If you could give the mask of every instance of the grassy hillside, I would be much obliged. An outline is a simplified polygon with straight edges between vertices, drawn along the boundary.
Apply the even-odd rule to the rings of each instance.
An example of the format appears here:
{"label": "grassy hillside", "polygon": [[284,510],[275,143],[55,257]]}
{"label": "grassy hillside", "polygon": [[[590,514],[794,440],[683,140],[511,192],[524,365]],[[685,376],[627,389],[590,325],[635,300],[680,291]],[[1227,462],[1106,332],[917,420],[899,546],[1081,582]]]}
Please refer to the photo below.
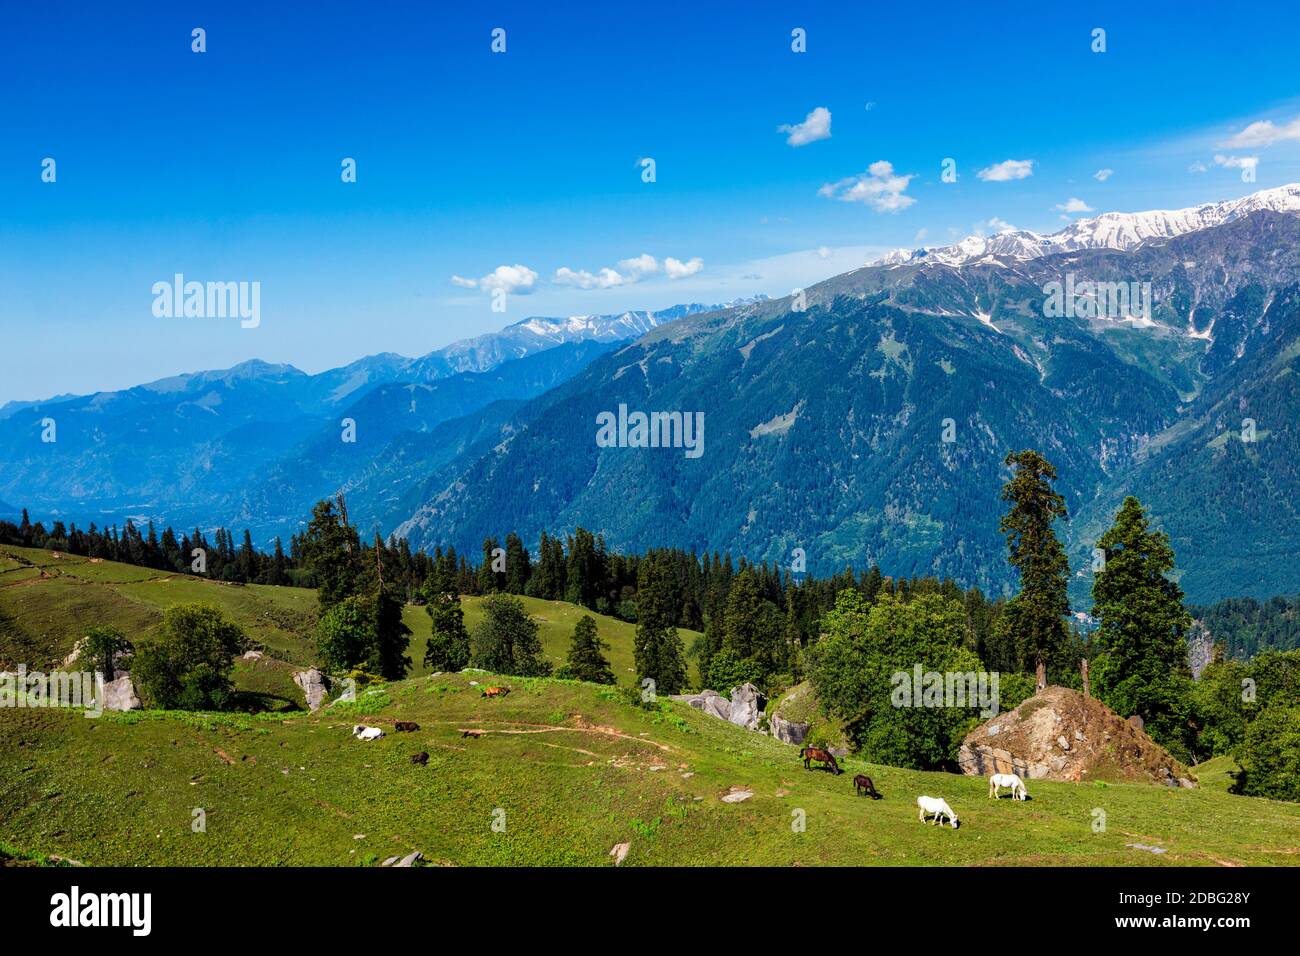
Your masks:
{"label": "grassy hillside", "polygon": [[316,608],[315,592],[302,589],[232,584],[53,552],[7,546],[0,550],[0,664],[24,662],[29,666],[54,664],[63,660],[91,624],[114,624],[132,640],[153,635],[161,623],[163,610],[177,603],[203,601],[219,607],[272,655],[292,664],[310,664],[313,654],[309,639]]}
{"label": "grassy hillside", "polygon": [[[237,585],[42,550],[6,546],[0,549],[0,666],[50,667],[62,661],[92,623],[118,625],[132,640],[152,635],[161,623],[163,611],[172,604],[200,601],[216,605],[266,649],[269,658],[302,668],[315,660],[312,638],[317,602],[314,590],[258,585]],[[574,625],[586,613],[596,619],[600,637],[611,645],[607,655],[620,683],[633,684],[633,625],[565,603],[523,597],[522,601],[537,623],[546,658],[558,666],[564,662]],[[423,607],[407,606],[402,617],[413,632],[409,653],[414,677],[427,672],[422,662],[431,622]],[[275,667],[270,660],[256,667],[241,665],[236,675],[237,686],[251,691],[293,694],[293,684],[283,673],[267,687],[264,672]],[[464,597],[465,621],[470,629],[482,618],[481,598]],[[680,636],[687,647],[698,634],[684,629]]]}
{"label": "grassy hillside", "polygon": [[[804,770],[794,748],[669,702],[648,713],[593,685],[457,674],[407,680],[320,715],[205,716],[140,712],[91,720],[66,711],[0,711],[0,843],[16,855],[59,855],[91,864],[365,865],[420,849],[435,864],[608,864],[611,846],[630,840],[626,865],[959,864],[1178,865],[1295,864],[1300,843],[1300,805],[1234,797],[1216,787],[1189,790],[1144,786],[1030,782],[1030,802],[988,801],[983,779],[866,765],[849,759],[844,776]],[[927,827],[916,821],[916,795],[944,796],[961,817],[961,829]],[[865,770],[885,796],[879,802],[854,796],[851,776]],[[350,726],[360,721],[389,728],[388,736],[368,744],[350,738]],[[483,700],[473,681],[509,684],[514,692],[503,700]],[[733,786],[753,791],[744,803],[722,802]],[[395,718],[419,722],[416,733],[392,733]],[[206,811],[206,834],[191,831],[194,808]],[[409,757],[422,749],[430,754],[427,768],[410,764]],[[1096,810],[1106,813],[1105,832],[1093,832]],[[1129,847],[1133,842],[1167,849],[1162,855]],[[477,739],[462,736],[467,728],[485,732]],[[802,814],[804,833],[791,827]]]}
{"label": "grassy hillside", "polygon": [[[135,638],[153,633],[170,603],[199,600],[216,604],[266,647],[266,657],[237,663],[236,680],[247,707],[268,713],[215,715],[139,712],[89,719],[67,711],[0,710],[0,857],[43,859],[53,854],[93,864],[371,864],[418,849],[433,863],[608,865],[612,845],[631,841],[626,865],[710,864],[1293,864],[1300,861],[1300,806],[1228,795],[1228,761],[1196,768],[1205,786],[1194,791],[1144,786],[1031,782],[1031,802],[988,801],[983,780],[847,762],[844,776],[805,771],[794,748],[666,701],[653,712],[628,704],[619,691],[576,683],[464,674],[429,676],[420,665],[412,677],[315,716],[302,712],[291,672],[310,661],[315,593],[287,588],[229,585],[34,550],[0,549],[0,665],[57,663],[91,622],[117,624]],[[581,608],[525,598],[549,658],[560,663]],[[631,685],[633,626],[596,616],[619,681]],[[917,823],[915,796],[944,796],[961,816],[959,831]],[[356,721],[390,727],[394,719],[416,720],[421,730],[362,744],[348,734]],[[422,608],[410,607],[411,657],[420,662],[430,623]],[[866,771],[886,798],[880,802],[854,797],[851,776]],[[503,700],[482,700],[474,681],[508,684],[514,692]],[[481,619],[481,600],[466,598],[467,625]],[[739,804],[722,802],[733,786],[754,794]],[[206,834],[191,830],[196,807],[206,811]],[[1094,809],[1106,813],[1106,831],[1093,832]],[[426,768],[408,758],[421,749],[431,754]],[[1131,842],[1164,848],[1164,855],[1128,847]]]}

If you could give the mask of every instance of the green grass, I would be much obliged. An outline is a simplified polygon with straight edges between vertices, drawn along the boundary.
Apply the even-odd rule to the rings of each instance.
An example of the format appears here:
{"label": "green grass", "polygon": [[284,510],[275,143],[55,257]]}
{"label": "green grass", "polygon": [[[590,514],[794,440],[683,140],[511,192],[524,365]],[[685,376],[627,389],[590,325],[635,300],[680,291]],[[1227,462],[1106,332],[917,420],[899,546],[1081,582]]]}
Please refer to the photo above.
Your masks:
{"label": "green grass", "polygon": [[[527,597],[520,597],[529,614],[539,625],[539,634],[545,657],[558,669],[566,660],[574,627],[583,616],[590,616],[596,621],[599,638],[611,645],[606,655],[620,684],[632,685],[636,683],[633,652],[636,626],[612,617],[604,616],[572,604]],[[471,630],[483,617],[482,598],[467,596],[462,598],[466,627]],[[684,647],[688,647],[700,633],[682,628],[679,632]],[[694,661],[688,661],[688,676],[693,683],[698,677],[698,669]],[[426,641],[429,628],[426,622],[423,634]]]}
{"label": "green grass", "polygon": [[[632,841],[626,865],[949,865],[1294,865],[1300,843],[1300,805],[1233,796],[1217,786],[1189,790],[1137,785],[1030,782],[1030,802],[990,801],[983,779],[874,766],[849,758],[842,777],[803,769],[794,748],[669,702],[649,713],[591,685],[457,673],[390,684],[370,702],[322,715],[199,715],[140,712],[91,720],[65,711],[0,711],[0,846],[37,858],[55,854],[99,865],[357,865],[420,849],[433,862],[463,865],[608,865],[612,845]],[[916,820],[916,795],[944,796],[961,817],[960,830],[924,826]],[[357,721],[390,726],[388,736],[368,744],[350,738],[350,726]],[[865,770],[885,797],[880,802],[854,796],[851,776]],[[514,691],[502,700],[484,700],[472,682],[507,684]],[[734,786],[753,790],[750,800],[730,805],[720,799]],[[415,720],[422,728],[414,734],[391,733],[394,719]],[[194,808],[206,811],[206,834],[191,831]],[[1131,842],[1168,849],[1159,856],[1128,847]],[[408,762],[419,749],[431,754],[426,768]],[[1106,814],[1105,832],[1094,832],[1095,809]],[[795,811],[801,811],[807,830],[794,832]],[[477,740],[461,736],[469,728],[489,731]]]}
{"label": "green grass", "polygon": [[[467,674],[428,676],[420,665],[429,625],[423,608],[406,608],[417,674],[360,700],[313,716],[292,708],[301,700],[291,674],[310,659],[315,593],[297,589],[229,585],[24,549],[0,548],[0,663],[59,661],[90,623],[115,623],[135,639],[153,632],[170,602],[200,600],[218,605],[266,646],[266,657],[235,666],[240,707],[270,712],[205,715],[148,711],[90,719],[65,711],[0,709],[0,862],[42,861],[54,855],[100,865],[363,865],[419,849],[431,861],[463,865],[610,865],[610,847],[631,840],[626,865],[1009,864],[1088,865],[1293,865],[1300,859],[1300,805],[1229,795],[1231,761],[1216,759],[1197,768],[1201,789],[1030,781],[1030,802],[989,801],[983,779],[876,766],[848,759],[842,777],[803,770],[796,749],[671,702],[651,712],[628,704],[618,690],[576,683]],[[581,608],[524,598],[551,661],[561,663]],[[630,685],[634,626],[595,615],[619,681]],[[959,830],[922,826],[915,817],[919,793],[946,798],[962,818]],[[390,726],[397,719],[419,722],[422,730],[361,744],[348,734],[356,721]],[[851,781],[855,772],[869,773],[885,800],[856,798]],[[483,700],[474,681],[513,687],[504,700]],[[720,800],[733,787],[750,788],[754,797],[731,805]],[[481,600],[465,598],[467,626],[481,618]],[[196,807],[206,813],[206,833],[191,828]],[[1130,848],[1129,842],[1165,847],[1160,856]],[[431,754],[427,768],[408,761],[420,749]],[[1105,831],[1093,832],[1096,809],[1105,812]],[[461,736],[469,728],[487,731],[479,740]]]}
{"label": "green grass", "polygon": [[[178,603],[203,602],[216,605],[274,658],[297,667],[311,666],[315,659],[313,639],[317,602],[315,591],[297,588],[233,584],[68,555],[56,558],[52,552],[6,546],[0,549],[0,668],[18,663],[49,668],[65,659],[91,622],[116,625],[132,640],[156,634],[166,608]],[[566,603],[520,597],[538,625],[544,654],[557,668],[565,662],[574,625],[587,613],[597,621],[598,633],[611,646],[607,654],[619,683],[635,684],[633,657],[634,625]],[[403,619],[413,632],[409,652],[412,677],[429,672],[422,661],[430,632],[430,619],[422,606],[404,607]],[[466,627],[471,628],[483,618],[481,597],[463,597]],[[259,692],[269,692],[255,681],[246,685],[237,673],[237,687]],[[683,629],[679,634],[687,648],[699,633]],[[692,680],[698,672],[691,661]]]}

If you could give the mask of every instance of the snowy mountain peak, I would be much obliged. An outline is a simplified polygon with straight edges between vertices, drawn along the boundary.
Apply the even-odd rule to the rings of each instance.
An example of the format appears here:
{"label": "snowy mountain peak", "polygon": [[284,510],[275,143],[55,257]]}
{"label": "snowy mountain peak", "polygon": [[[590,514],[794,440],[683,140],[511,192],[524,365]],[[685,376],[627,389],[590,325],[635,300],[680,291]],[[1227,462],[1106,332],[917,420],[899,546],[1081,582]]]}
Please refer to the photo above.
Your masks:
{"label": "snowy mountain peak", "polygon": [[1150,240],[1168,238],[1223,224],[1261,210],[1300,213],[1300,184],[1290,184],[1254,193],[1236,200],[1223,201],[1177,210],[1158,210],[1130,213],[1111,212],[1076,221],[1058,232],[1042,235],[1026,230],[1007,230],[991,236],[971,236],[952,246],[893,251],[870,265],[893,266],[934,262],[946,265],[967,264],[988,256],[1027,259],[1058,253],[1097,248],[1130,250]]}

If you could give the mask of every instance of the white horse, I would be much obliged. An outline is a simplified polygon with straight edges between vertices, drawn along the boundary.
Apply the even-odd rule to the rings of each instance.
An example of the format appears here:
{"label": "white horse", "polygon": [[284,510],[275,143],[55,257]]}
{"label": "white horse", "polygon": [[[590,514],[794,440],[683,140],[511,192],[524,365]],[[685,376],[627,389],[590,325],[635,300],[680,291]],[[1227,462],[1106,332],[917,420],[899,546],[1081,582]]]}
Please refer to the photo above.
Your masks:
{"label": "white horse", "polygon": [[361,740],[366,741],[374,740],[383,737],[384,733],[380,728],[361,725],[355,725],[352,732],[354,737]]}
{"label": "white horse", "polygon": [[944,799],[925,796],[919,796],[916,801],[920,810],[919,818],[923,823],[927,816],[933,816],[935,825],[942,825],[943,817],[947,817],[953,829],[958,828],[958,818]]}
{"label": "white horse", "polygon": [[1019,776],[1013,773],[1006,774],[996,773],[989,777],[989,798],[997,798],[1001,787],[1006,787],[1010,789],[1013,799],[1024,801],[1027,796],[1027,790],[1023,781]]}

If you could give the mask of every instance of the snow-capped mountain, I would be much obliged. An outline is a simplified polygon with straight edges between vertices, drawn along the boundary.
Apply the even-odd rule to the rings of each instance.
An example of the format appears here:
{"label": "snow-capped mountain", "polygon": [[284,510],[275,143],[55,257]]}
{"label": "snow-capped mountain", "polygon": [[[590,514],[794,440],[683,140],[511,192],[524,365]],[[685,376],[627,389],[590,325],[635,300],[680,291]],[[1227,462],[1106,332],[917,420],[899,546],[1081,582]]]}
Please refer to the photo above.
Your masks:
{"label": "snow-capped mountain", "polygon": [[897,249],[871,265],[897,265],[935,262],[955,266],[978,261],[986,257],[1028,259],[1059,253],[1090,249],[1130,250],[1152,239],[1164,239],[1226,223],[1260,210],[1300,213],[1300,184],[1291,184],[1257,192],[1239,199],[1205,204],[1178,210],[1156,210],[1132,213],[1113,212],[1078,220],[1058,232],[1042,235],[1026,230],[1008,230],[992,236],[971,236],[951,246],[915,249]]}
{"label": "snow-capped mountain", "polygon": [[686,316],[715,311],[761,300],[765,295],[718,304],[691,303],[675,305],[659,311],[638,310],[604,315],[595,314],[560,317],[533,316],[521,320],[499,331],[459,341],[414,361],[418,372],[436,370],[443,373],[484,371],[505,361],[515,359],[566,343],[585,341],[612,342],[632,340],[660,325]]}

